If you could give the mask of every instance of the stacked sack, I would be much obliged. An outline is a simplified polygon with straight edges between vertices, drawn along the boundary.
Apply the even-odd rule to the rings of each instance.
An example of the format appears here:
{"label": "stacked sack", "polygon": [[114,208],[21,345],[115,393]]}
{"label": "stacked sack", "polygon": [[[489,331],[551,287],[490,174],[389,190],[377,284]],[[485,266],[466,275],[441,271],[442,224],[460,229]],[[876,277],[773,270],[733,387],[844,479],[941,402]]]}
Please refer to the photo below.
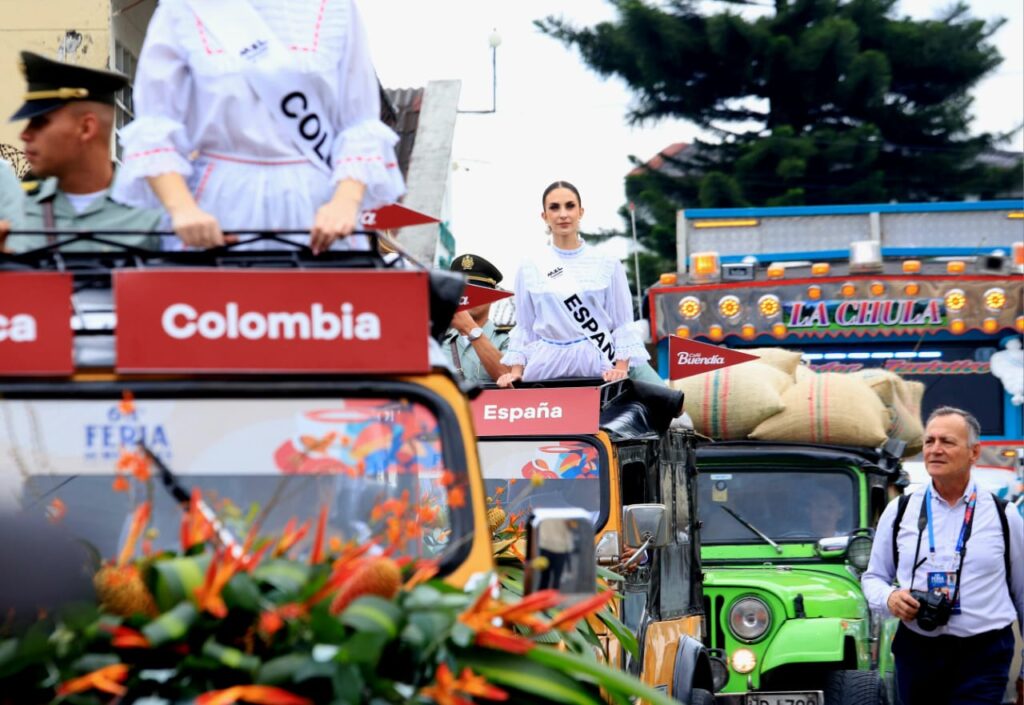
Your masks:
{"label": "stacked sack", "polygon": [[817,373],[801,364],[801,353],[777,348],[763,348],[743,351],[758,356],[758,360],[672,382],[672,386],[685,391],[684,406],[699,433],[720,440],[752,439],[872,447],[879,447],[890,437],[907,441],[907,455],[919,452],[923,430],[920,419],[923,384],[905,381],[897,375],[883,370],[867,370],[857,373]]}

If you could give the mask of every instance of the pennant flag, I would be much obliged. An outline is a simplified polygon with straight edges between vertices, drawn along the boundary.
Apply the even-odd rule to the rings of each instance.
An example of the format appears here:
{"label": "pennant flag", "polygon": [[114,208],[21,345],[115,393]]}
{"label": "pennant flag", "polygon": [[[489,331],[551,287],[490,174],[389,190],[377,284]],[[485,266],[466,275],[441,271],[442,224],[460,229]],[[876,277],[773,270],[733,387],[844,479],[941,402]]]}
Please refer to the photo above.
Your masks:
{"label": "pennant flag", "polygon": [[398,204],[391,204],[375,210],[368,211],[361,213],[361,226],[369,230],[381,230],[396,229],[408,226],[441,222],[438,219]]}
{"label": "pennant flag", "polygon": [[467,284],[464,290],[458,307],[456,311],[462,311],[498,301],[505,298],[513,296],[513,292],[495,289],[469,284]]}
{"label": "pennant flag", "polygon": [[753,360],[759,359],[757,356],[715,345],[698,342],[672,335],[669,339],[669,379],[674,380],[709,372]]}

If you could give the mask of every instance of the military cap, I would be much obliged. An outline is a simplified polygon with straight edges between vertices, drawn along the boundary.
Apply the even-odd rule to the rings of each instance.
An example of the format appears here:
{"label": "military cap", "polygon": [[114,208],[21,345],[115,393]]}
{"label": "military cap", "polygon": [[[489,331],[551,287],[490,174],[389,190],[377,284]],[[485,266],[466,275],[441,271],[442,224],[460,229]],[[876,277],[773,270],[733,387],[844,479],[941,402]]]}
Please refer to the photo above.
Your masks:
{"label": "military cap", "polygon": [[503,275],[497,267],[482,257],[472,254],[462,254],[454,258],[450,267],[451,271],[460,272],[466,275],[470,283],[491,288],[496,288],[498,283],[502,282]]}
{"label": "military cap", "polygon": [[54,110],[70,102],[85,100],[114,105],[116,92],[128,85],[129,81],[125,75],[117,72],[93,69],[54,60],[32,52],[23,51],[21,67],[27,83],[27,91],[24,95],[25,102],[9,120],[13,121],[31,118]]}

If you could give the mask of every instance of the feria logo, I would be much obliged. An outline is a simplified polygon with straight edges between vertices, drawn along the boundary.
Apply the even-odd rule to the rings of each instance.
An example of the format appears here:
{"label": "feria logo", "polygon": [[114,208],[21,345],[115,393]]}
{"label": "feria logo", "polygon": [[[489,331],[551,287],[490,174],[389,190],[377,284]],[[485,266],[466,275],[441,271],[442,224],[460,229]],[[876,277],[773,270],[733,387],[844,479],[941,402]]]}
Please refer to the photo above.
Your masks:
{"label": "feria logo", "polygon": [[705,356],[698,353],[684,351],[680,351],[677,355],[677,364],[682,365],[724,365],[725,361],[723,356],[715,354]]}
{"label": "feria logo", "polygon": [[311,304],[308,311],[289,311],[267,312],[252,311],[240,312],[238,302],[227,302],[222,310],[199,311],[187,303],[174,303],[166,307],[161,317],[162,330],[173,339],[184,340],[199,336],[206,339],[289,340],[377,340],[381,338],[380,318],[372,312],[356,312],[352,304],[347,302],[340,304],[337,314],[318,303]]}
{"label": "feria logo", "polygon": [[0,313],[0,343],[7,342],[17,343],[22,342],[33,342],[37,340],[37,323],[35,318],[28,314],[15,314],[9,317]]}

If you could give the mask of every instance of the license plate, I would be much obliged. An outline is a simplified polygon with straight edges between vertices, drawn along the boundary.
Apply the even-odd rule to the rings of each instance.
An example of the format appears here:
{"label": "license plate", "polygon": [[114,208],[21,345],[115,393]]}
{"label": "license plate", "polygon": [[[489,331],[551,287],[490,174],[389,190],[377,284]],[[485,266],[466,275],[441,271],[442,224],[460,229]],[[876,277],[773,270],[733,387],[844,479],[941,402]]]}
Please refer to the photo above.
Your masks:
{"label": "license plate", "polygon": [[801,691],[799,692],[776,692],[750,693],[746,695],[745,705],[824,705],[823,691]]}

